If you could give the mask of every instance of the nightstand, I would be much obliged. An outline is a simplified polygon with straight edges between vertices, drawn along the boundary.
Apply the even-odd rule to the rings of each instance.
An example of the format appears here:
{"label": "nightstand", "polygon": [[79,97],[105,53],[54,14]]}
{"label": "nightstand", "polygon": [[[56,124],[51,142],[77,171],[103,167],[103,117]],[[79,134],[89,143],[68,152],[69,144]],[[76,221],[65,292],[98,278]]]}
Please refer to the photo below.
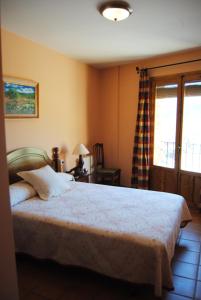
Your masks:
{"label": "nightstand", "polygon": [[85,174],[85,175],[76,176],[75,179],[75,181],[82,182],[90,183],[89,182],[89,174]]}

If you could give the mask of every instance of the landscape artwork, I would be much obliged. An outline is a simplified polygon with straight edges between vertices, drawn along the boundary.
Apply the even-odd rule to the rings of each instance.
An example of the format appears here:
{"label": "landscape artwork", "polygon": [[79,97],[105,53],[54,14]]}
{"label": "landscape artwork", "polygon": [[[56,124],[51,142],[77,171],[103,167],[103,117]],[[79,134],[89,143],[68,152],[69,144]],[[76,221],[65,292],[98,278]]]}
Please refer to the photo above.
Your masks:
{"label": "landscape artwork", "polygon": [[4,97],[5,113],[5,117],[8,118],[37,118],[38,116],[38,84],[35,82],[13,78],[6,77],[5,79],[4,77]]}

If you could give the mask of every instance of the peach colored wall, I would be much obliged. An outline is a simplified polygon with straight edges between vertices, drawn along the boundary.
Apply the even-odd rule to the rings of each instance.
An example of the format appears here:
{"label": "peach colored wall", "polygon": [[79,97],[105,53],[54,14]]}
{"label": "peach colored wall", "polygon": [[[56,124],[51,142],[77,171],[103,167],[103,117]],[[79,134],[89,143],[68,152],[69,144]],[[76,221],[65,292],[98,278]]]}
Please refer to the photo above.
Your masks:
{"label": "peach colored wall", "polygon": [[100,112],[102,117],[100,124],[101,129],[100,132],[100,138],[99,142],[104,142],[104,148],[106,153],[111,153],[110,157],[106,157],[105,164],[109,167],[114,165],[118,159],[118,113],[118,68],[115,67],[102,72],[101,83],[101,88],[100,93],[101,103],[100,101],[101,108]]}
{"label": "peach colored wall", "polygon": [[50,156],[52,147],[57,146],[61,148],[63,153],[68,153],[65,155],[66,165],[68,169],[74,166],[76,157],[71,154],[74,148],[77,143],[83,143],[88,146],[93,143],[96,139],[98,119],[99,85],[99,71],[85,64],[69,58],[66,56],[9,32],[2,30],[3,73],[5,75],[34,80],[39,83],[39,118],[35,119],[6,119],[6,131],[7,151],[26,146],[33,146],[45,149]]}
{"label": "peach colored wall", "polygon": [[[6,120],[6,128],[7,150],[25,146],[34,146],[44,148],[50,155],[52,146],[59,146],[63,151],[68,169],[74,166],[76,157],[71,154],[75,145],[80,142],[90,146],[96,142],[104,142],[106,165],[110,167],[120,167],[122,171],[122,185],[130,186],[133,145],[138,99],[138,75],[135,70],[136,66],[145,67],[178,62],[201,57],[201,49],[165,56],[160,56],[150,59],[138,61],[125,65],[99,70],[86,65],[42,46],[3,30],[2,35],[3,63],[3,73],[21,78],[31,79],[39,82],[40,100],[39,98],[40,114],[39,119]],[[150,72],[150,76],[159,76],[192,71],[201,70],[201,62],[154,70]]]}
{"label": "peach colored wall", "polygon": [[3,92],[2,79],[1,56],[1,44],[0,46],[0,102],[0,164],[0,189],[1,193],[0,202],[0,239],[1,243],[0,250],[0,299],[9,300],[17,300],[18,298],[17,280],[15,259],[14,246],[13,232],[12,227],[12,220],[9,202],[8,184],[7,165],[6,156],[5,133],[4,123],[3,102]]}
{"label": "peach colored wall", "polygon": [[[150,59],[138,61],[122,66],[105,69],[101,71],[100,85],[101,95],[100,103],[101,107],[101,128],[102,132],[100,138],[104,144],[105,150],[105,156],[106,164],[111,167],[120,167],[122,171],[121,183],[126,186],[130,186],[131,177],[133,145],[137,111],[138,97],[138,85],[139,77],[136,71],[136,66],[143,68],[189,60],[201,58],[201,48],[193,51],[183,52],[174,55],[160,56]],[[194,63],[171,67],[158,69],[150,71],[150,76],[161,76],[185,72],[201,70],[201,62]]]}

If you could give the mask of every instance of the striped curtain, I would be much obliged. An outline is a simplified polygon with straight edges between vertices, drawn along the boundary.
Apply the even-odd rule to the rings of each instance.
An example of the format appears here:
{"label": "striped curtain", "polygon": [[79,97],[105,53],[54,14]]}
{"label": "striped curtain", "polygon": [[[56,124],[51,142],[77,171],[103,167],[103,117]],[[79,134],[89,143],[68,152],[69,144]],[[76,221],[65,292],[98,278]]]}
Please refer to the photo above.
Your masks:
{"label": "striped curtain", "polygon": [[131,186],[135,188],[148,189],[149,183],[149,172],[150,150],[150,110],[149,112],[150,106],[150,92],[149,87],[150,89],[150,83],[147,70],[143,68],[140,72],[139,90],[138,111],[136,125],[136,129],[134,143],[133,154],[132,169],[132,173]]}

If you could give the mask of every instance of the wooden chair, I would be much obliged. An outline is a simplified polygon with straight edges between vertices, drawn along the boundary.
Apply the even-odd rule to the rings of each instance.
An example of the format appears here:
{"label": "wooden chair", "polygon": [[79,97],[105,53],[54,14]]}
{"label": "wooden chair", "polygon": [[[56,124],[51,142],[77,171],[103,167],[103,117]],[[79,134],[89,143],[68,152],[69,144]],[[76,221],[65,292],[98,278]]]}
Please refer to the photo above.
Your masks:
{"label": "wooden chair", "polygon": [[105,168],[104,165],[104,153],[103,144],[101,143],[97,143],[93,146],[94,162],[95,168],[94,175],[95,183],[106,184],[111,185],[115,185],[119,186],[120,184],[120,178],[121,170],[116,168]]}

